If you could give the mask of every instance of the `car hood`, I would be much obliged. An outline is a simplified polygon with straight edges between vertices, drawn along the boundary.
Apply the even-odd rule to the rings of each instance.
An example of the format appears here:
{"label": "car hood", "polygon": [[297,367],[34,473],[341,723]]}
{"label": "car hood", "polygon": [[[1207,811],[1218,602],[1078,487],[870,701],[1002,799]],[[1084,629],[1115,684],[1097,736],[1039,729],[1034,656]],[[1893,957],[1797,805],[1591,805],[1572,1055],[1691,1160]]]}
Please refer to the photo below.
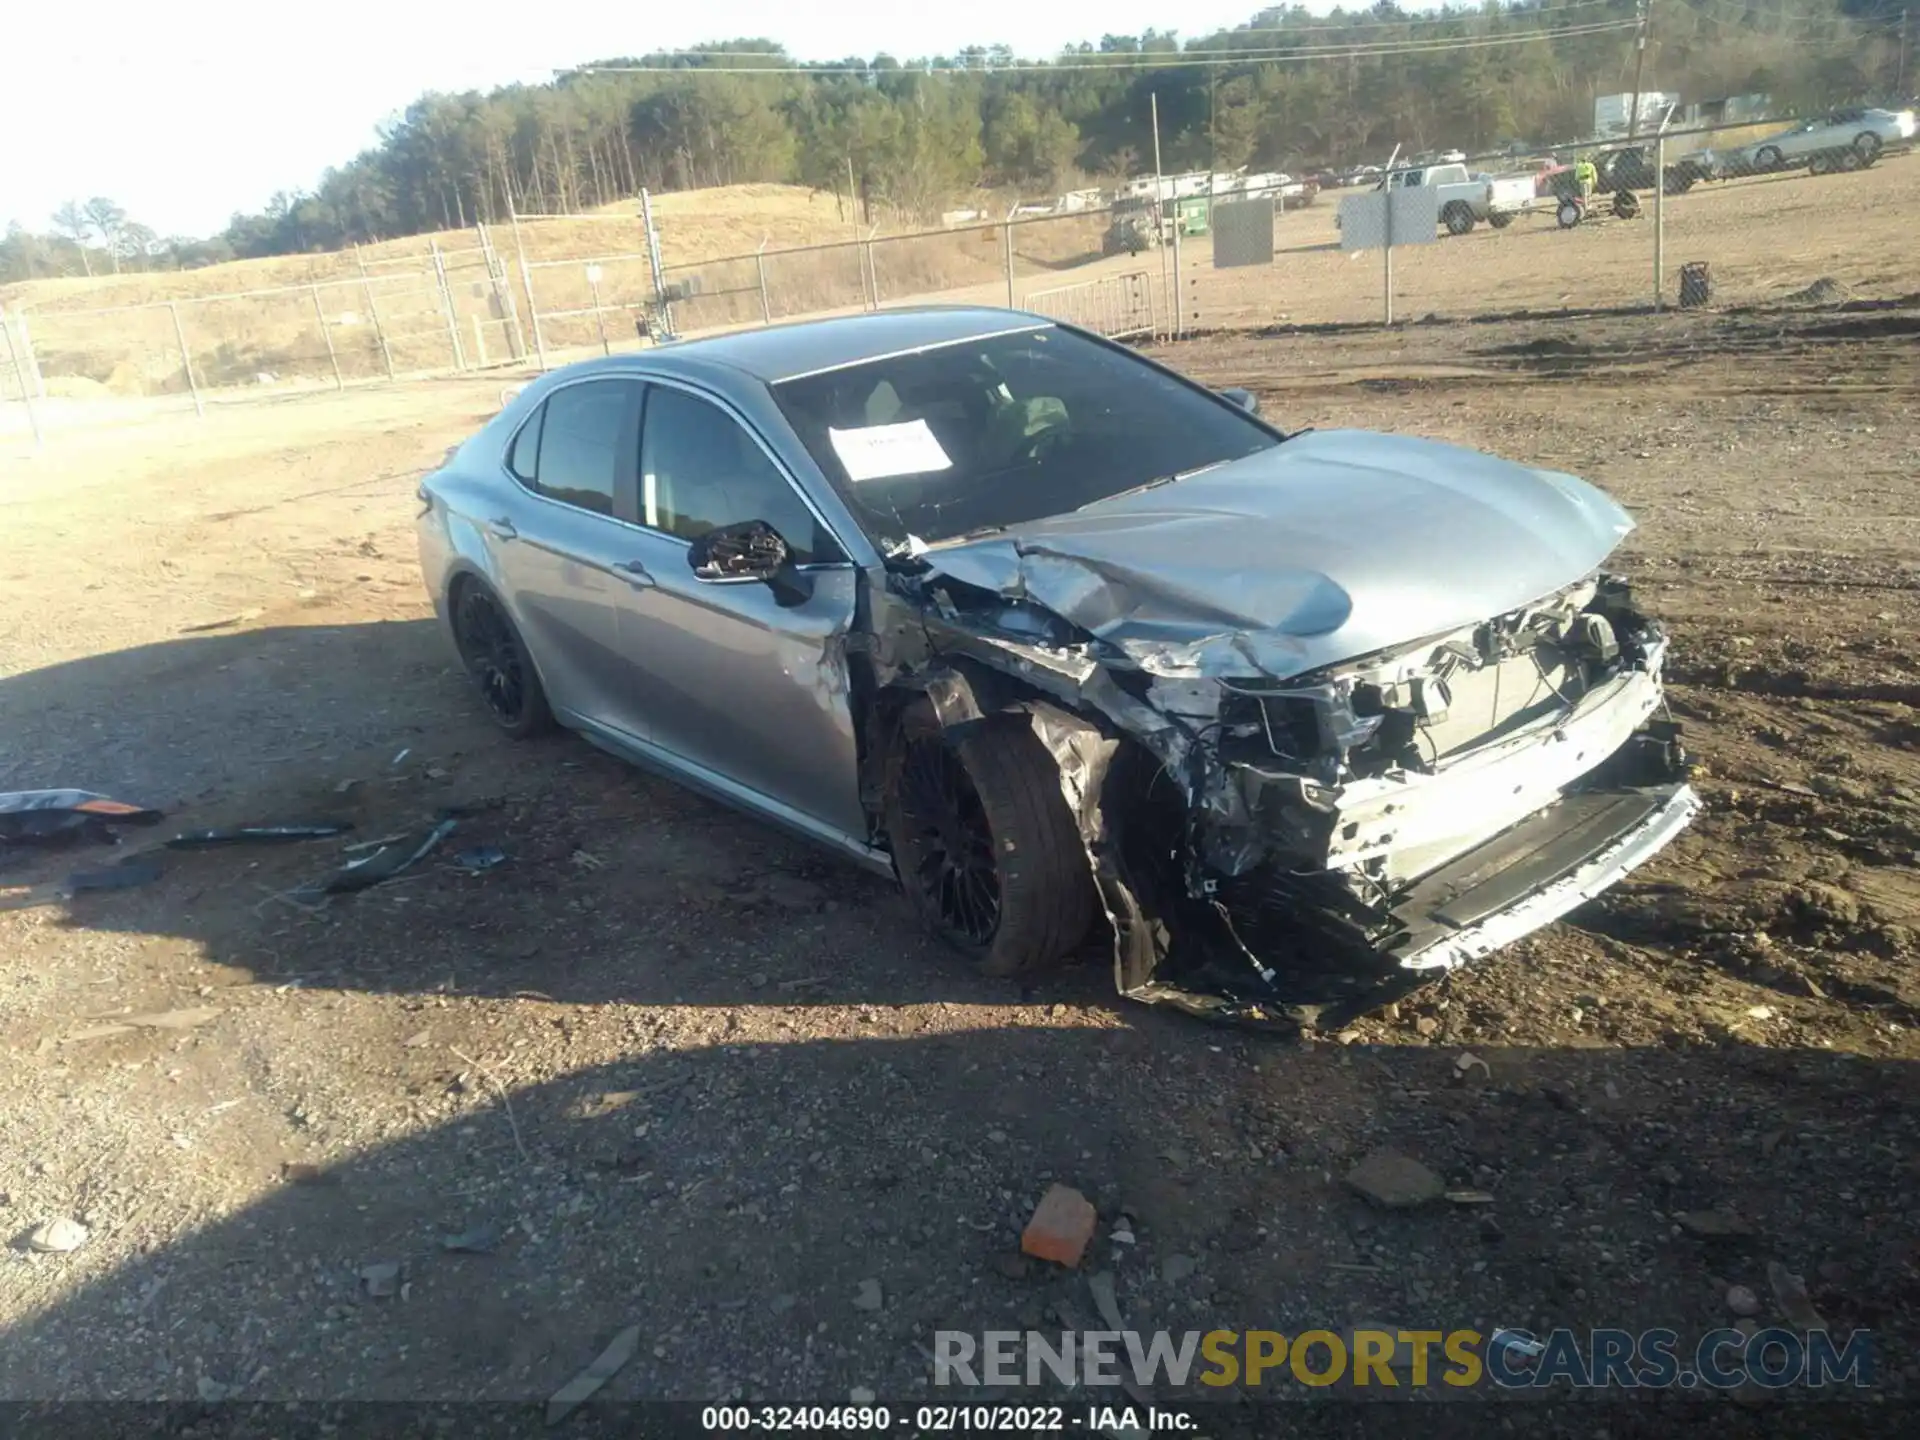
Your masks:
{"label": "car hood", "polygon": [[1137,664],[1155,674],[1285,678],[1507,613],[1579,581],[1598,567],[1634,526],[1626,512],[1602,492],[1572,476],[1522,466],[1440,442],[1354,431],[1305,433],[1265,452],[1169,483],[983,538],[932,547],[923,556],[937,575],[1039,604],[1121,650]]}

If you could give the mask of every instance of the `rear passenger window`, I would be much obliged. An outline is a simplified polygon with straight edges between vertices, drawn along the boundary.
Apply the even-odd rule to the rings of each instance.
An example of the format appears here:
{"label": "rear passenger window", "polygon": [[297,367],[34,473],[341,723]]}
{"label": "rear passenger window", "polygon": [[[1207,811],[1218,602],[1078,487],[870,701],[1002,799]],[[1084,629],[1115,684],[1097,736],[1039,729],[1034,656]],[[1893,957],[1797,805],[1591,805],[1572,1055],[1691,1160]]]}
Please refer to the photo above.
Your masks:
{"label": "rear passenger window", "polygon": [[513,474],[525,484],[533,485],[537,477],[537,461],[541,429],[546,410],[544,405],[537,409],[516,435],[508,459],[508,467]]}
{"label": "rear passenger window", "polygon": [[613,515],[616,484],[622,469],[622,447],[639,389],[631,380],[608,380],[578,383],[556,390],[517,436],[507,461],[511,471],[532,489],[552,499],[598,514]]}

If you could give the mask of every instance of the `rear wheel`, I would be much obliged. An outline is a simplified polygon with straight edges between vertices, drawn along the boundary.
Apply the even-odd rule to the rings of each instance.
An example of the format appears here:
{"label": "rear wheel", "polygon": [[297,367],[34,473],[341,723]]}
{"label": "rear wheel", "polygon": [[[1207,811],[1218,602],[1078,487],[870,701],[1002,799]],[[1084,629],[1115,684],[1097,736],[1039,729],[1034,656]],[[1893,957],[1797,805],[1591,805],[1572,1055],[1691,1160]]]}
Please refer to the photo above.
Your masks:
{"label": "rear wheel", "polygon": [[1808,168],[1811,175],[1822,176],[1831,173],[1835,168],[1835,160],[1823,151],[1810,157]]}
{"label": "rear wheel", "polygon": [[1494,229],[1505,229],[1512,223],[1514,216],[1509,212],[1494,211],[1489,213],[1488,222]]}
{"label": "rear wheel", "polygon": [[1556,217],[1559,228],[1570,229],[1580,224],[1584,214],[1583,206],[1576,200],[1563,197],[1556,211]]}
{"label": "rear wheel", "polygon": [[1475,224],[1475,217],[1469,206],[1463,202],[1456,201],[1448,203],[1442,214],[1442,218],[1449,232],[1454,235],[1463,235],[1471,231]]}
{"label": "rear wheel", "polygon": [[477,580],[462,581],[452,597],[451,618],[457,650],[495,725],[512,738],[528,738],[553,728],[553,718],[530,655],[497,599]]}
{"label": "rear wheel", "polygon": [[993,977],[1035,972],[1060,960],[1084,939],[1094,916],[1095,896],[1086,850],[1060,789],[1057,764],[1024,721],[1014,717],[989,721],[954,741],[942,732],[928,705],[919,701],[905,713],[884,803],[885,820],[902,889],[924,924]]}
{"label": "rear wheel", "polygon": [[1754,167],[1760,171],[1771,171],[1781,168],[1783,161],[1782,153],[1777,147],[1767,146],[1756,152],[1754,158]]}
{"label": "rear wheel", "polygon": [[1878,158],[1882,145],[1881,137],[1871,132],[1863,132],[1855,138],[1853,148],[1865,164],[1870,165]]}
{"label": "rear wheel", "polygon": [[1863,156],[1859,151],[1850,148],[1842,152],[1838,160],[1838,169],[1847,172],[1853,172],[1863,169],[1870,163],[1867,157]]}

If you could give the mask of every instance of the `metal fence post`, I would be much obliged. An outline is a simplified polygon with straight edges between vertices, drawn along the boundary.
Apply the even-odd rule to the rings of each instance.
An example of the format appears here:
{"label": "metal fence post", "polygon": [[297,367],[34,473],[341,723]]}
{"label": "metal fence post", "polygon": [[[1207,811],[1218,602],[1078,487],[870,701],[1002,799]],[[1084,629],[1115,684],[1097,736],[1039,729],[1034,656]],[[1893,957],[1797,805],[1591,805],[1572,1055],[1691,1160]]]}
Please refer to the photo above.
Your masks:
{"label": "metal fence post", "polygon": [[374,329],[376,340],[380,350],[386,378],[391,382],[395,377],[394,367],[390,349],[379,314],[373,290],[369,281],[363,278],[362,287],[370,321]]}
{"label": "metal fence post", "polygon": [[1391,171],[1389,171],[1388,185],[1382,190],[1383,209],[1384,324],[1389,328],[1393,323],[1393,279],[1392,250],[1393,240]]}
{"label": "metal fence post", "polygon": [[197,415],[204,418],[204,407],[191,365],[191,360],[177,301],[170,300],[167,302],[180,352],[184,373]]}
{"label": "metal fence post", "polygon": [[1172,338],[1176,340],[1183,338],[1185,326],[1185,309],[1184,296],[1180,288],[1182,281],[1181,250],[1181,218],[1179,201],[1175,200],[1172,233],[1173,298],[1174,310],[1171,318]]}
{"label": "metal fence post", "polygon": [[878,283],[877,268],[872,238],[870,237],[862,242],[863,260],[873,299],[873,308],[878,310],[881,300]]}
{"label": "metal fence post", "polygon": [[1007,302],[1007,308],[1016,309],[1013,233],[1013,224],[1010,214],[1004,225],[1003,236],[1003,253]]}
{"label": "metal fence post", "polygon": [[759,293],[763,319],[763,323],[771,324],[771,312],[764,252],[770,237],[765,237],[756,253]]}
{"label": "metal fence post", "polygon": [[603,355],[611,355],[610,343],[605,324],[599,285],[601,274],[601,267],[597,265],[587,265],[586,271],[597,329],[603,348]]}
{"label": "metal fence post", "polygon": [[1653,307],[1656,314],[1663,310],[1664,236],[1664,196],[1666,189],[1664,162],[1665,123],[1655,141],[1654,248]]}
{"label": "metal fence post", "polygon": [[661,248],[658,234],[653,221],[649,189],[643,187],[640,194],[642,218],[649,261],[661,323],[667,337],[672,338],[675,333],[672,305],[667,296]]}
{"label": "metal fence post", "polygon": [[452,295],[444,260],[436,239],[430,239],[430,252],[440,300],[446,322],[454,362],[457,370],[463,371],[467,368],[459,333]]}
{"label": "metal fence post", "polygon": [[[509,213],[514,239],[517,262],[527,303],[528,319],[539,369],[544,373],[548,367],[543,339],[541,335],[537,302],[534,291],[532,273],[516,207],[509,203]],[[524,354],[524,342],[521,347]]]}
{"label": "metal fence post", "polygon": [[336,390],[344,390],[344,383],[334,343],[321,301],[318,283],[309,286],[316,317],[326,348],[335,383]]}
{"label": "metal fence post", "polygon": [[471,317],[474,334],[476,368],[485,368],[488,363],[482,318],[477,312]]}
{"label": "metal fence post", "polygon": [[4,334],[9,364],[20,384],[22,401],[25,407],[36,447],[44,447],[44,439],[34,401],[33,388],[21,364],[15,342],[12,321],[4,311],[0,311],[0,334]]}
{"label": "metal fence post", "polygon": [[365,261],[356,242],[353,247],[354,256],[359,270],[363,297],[381,354],[386,377],[391,382],[395,377],[391,353],[379,314],[373,289],[370,282]]}
{"label": "metal fence post", "polygon": [[528,323],[531,331],[538,367],[543,374],[548,368],[548,361],[540,324],[540,317],[533,288],[532,272],[524,251],[520,251],[518,258],[523,284],[527,294],[528,314]]}
{"label": "metal fence post", "polygon": [[25,312],[15,314],[18,340],[25,358],[25,362],[32,379],[36,396],[41,399],[47,398],[44,376],[39,366],[30,331],[28,318]]}
{"label": "metal fence post", "polygon": [[511,283],[493,241],[490,224],[481,221],[476,227],[481,239],[483,258],[487,268],[493,307],[498,309],[504,326],[504,338],[511,358],[517,360],[524,356],[526,347],[519,320],[518,309]]}

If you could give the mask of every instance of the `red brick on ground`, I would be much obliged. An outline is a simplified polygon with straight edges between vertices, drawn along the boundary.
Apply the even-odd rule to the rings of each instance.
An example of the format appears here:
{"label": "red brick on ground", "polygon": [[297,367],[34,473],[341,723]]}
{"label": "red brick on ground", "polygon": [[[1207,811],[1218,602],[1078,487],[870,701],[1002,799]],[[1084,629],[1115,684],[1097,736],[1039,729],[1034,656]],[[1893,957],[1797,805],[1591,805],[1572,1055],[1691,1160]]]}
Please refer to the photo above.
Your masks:
{"label": "red brick on ground", "polygon": [[1055,1183],[1043,1195],[1022,1235],[1021,1248],[1027,1254],[1072,1268],[1077,1267],[1094,1232],[1096,1221],[1095,1207],[1076,1189]]}

